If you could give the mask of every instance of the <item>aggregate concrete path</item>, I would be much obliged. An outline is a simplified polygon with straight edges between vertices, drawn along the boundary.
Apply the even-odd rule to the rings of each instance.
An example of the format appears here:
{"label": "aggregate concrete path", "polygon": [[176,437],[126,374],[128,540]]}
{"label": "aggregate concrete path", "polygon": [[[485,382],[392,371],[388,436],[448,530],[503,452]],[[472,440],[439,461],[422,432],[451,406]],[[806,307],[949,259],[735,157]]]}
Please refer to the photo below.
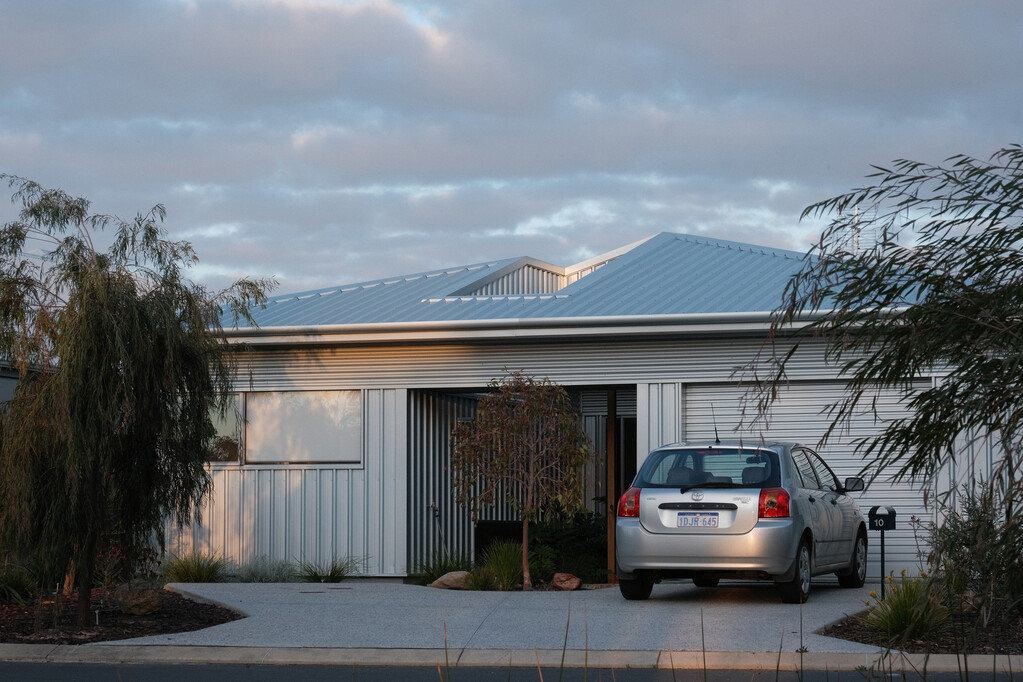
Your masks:
{"label": "aggregate concrete path", "polygon": [[[649,601],[624,601],[616,588],[561,592],[459,592],[382,581],[358,580],[339,584],[172,584],[167,587],[195,599],[219,604],[247,614],[247,618],[198,631],[79,646],[0,645],[0,660],[384,664],[519,665],[564,664],[577,666],[850,670],[893,667],[892,656],[876,647],[815,634],[820,628],[863,609],[872,586],[845,590],[830,580],[815,581],[809,602],[801,606],[782,604],[770,583],[724,583],[716,588],[698,588],[688,582],[657,584]],[[905,658],[900,665],[957,671],[963,663],[953,657]],[[1023,671],[1023,656],[996,659],[1007,670]],[[991,670],[996,662],[989,657],[971,657],[971,668]]]}
{"label": "aggregate concrete path", "polygon": [[560,649],[567,643],[568,649],[617,650],[648,650],[795,651],[802,643],[809,651],[873,653],[876,647],[815,635],[817,629],[863,609],[871,587],[851,591],[827,584],[814,585],[811,599],[803,605],[783,605],[770,583],[700,589],[689,583],[657,584],[649,601],[625,601],[616,588],[560,592],[483,592],[443,590],[397,583],[348,582],[337,584],[177,584],[170,587],[189,597],[224,605],[250,617],[200,631],[132,639],[122,643],[221,646],[486,649]]}

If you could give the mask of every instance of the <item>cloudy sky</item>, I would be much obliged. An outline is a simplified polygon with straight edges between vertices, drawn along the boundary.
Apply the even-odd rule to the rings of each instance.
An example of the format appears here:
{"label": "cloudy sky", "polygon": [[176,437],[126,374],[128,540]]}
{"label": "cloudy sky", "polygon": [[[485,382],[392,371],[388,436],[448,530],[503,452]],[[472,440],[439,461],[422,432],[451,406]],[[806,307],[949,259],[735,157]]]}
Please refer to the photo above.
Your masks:
{"label": "cloudy sky", "polygon": [[[672,230],[804,251],[820,227],[797,219],[803,206],[860,185],[871,164],[904,157],[936,163],[957,152],[983,157],[1023,137],[1023,3],[949,0],[684,1],[680,0],[458,0],[433,2],[297,0],[3,0],[0,4],[0,169],[93,200],[93,210],[129,218],[159,202],[166,205],[169,235],[193,242],[202,262],[191,276],[217,288],[241,276],[276,277],[283,293],[526,254],[565,266],[661,231]],[[16,215],[6,186],[0,196],[0,223]]]}

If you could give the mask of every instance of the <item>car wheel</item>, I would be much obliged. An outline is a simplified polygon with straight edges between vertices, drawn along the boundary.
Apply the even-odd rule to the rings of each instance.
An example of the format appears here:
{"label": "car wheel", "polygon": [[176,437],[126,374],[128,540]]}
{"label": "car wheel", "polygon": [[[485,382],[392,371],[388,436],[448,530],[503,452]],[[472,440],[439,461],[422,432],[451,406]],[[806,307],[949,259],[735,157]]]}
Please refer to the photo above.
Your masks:
{"label": "car wheel", "polygon": [[808,599],[811,579],[811,559],[809,546],[805,539],[800,541],[796,554],[794,575],[790,581],[779,584],[781,598],[784,603],[803,603]]}
{"label": "car wheel", "polygon": [[693,583],[699,587],[711,588],[716,587],[719,583],[719,578],[712,578],[698,577],[693,579]]}
{"label": "car wheel", "polygon": [[863,531],[860,531],[857,536],[848,568],[841,572],[837,573],[840,586],[847,588],[858,588],[863,586],[865,582],[867,557],[867,539]]}
{"label": "car wheel", "polygon": [[653,583],[653,579],[649,577],[640,575],[637,579],[623,579],[619,578],[619,586],[622,596],[627,600],[644,600],[648,598],[652,591]]}

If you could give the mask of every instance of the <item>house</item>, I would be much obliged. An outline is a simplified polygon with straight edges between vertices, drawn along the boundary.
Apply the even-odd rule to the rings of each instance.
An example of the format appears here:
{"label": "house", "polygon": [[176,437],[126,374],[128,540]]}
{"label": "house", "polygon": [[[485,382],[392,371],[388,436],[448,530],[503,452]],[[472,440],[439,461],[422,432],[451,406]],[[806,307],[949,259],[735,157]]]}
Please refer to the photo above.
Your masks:
{"label": "house", "polygon": [[[201,524],[168,533],[170,551],[211,551],[239,562],[261,555],[288,560],[327,561],[333,556],[358,557],[369,576],[403,576],[436,553],[471,553],[475,539],[467,511],[456,504],[449,481],[449,435],[454,422],[471,415],[477,394],[508,369],[546,377],[569,388],[594,442],[596,457],[587,474],[587,498],[594,513],[608,515],[648,451],[667,442],[710,440],[718,429],[724,438],[740,420],[744,390],[735,371],[762,351],[771,316],[791,275],[799,269],[804,254],[683,234],[663,233],[566,268],[523,256],[277,297],[254,316],[259,326],[228,329],[229,340],[248,346],[238,357],[238,419],[224,424],[224,461],[210,463],[214,489]],[[843,384],[817,344],[801,346],[770,422],[742,436],[795,439],[815,447],[827,421],[819,409],[840,395]],[[880,480],[858,495],[862,508],[887,504],[897,509],[899,528],[886,534],[886,567],[915,570],[920,564],[910,517],[931,519],[935,511],[924,506],[924,487]],[[821,450],[840,477],[858,474],[864,463],[853,454],[852,441],[880,430],[873,414],[864,415]],[[900,395],[883,394],[877,404],[880,419],[903,413]],[[869,575],[879,576],[878,553],[872,548]],[[508,511],[495,508],[485,520],[509,519]]]}

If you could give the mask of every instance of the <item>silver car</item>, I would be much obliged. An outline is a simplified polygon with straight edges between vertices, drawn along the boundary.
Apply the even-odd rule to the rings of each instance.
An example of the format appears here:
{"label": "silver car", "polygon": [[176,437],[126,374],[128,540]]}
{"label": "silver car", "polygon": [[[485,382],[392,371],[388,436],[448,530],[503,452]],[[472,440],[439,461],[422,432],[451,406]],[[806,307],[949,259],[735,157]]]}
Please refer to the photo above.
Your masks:
{"label": "silver car", "polygon": [[632,485],[619,499],[616,529],[616,562],[620,591],[627,600],[647,599],[654,583],[662,579],[691,578],[697,586],[715,587],[721,579],[772,580],[779,586],[783,602],[802,603],[809,597],[811,576],[835,572],[842,587],[860,587],[864,584],[867,555],[867,535],[864,520],[856,502],[847,493],[864,490],[864,480],[851,476],[842,483],[815,452],[797,443],[779,442],[755,446],[737,443],[678,444],[661,447],[649,454]]}

